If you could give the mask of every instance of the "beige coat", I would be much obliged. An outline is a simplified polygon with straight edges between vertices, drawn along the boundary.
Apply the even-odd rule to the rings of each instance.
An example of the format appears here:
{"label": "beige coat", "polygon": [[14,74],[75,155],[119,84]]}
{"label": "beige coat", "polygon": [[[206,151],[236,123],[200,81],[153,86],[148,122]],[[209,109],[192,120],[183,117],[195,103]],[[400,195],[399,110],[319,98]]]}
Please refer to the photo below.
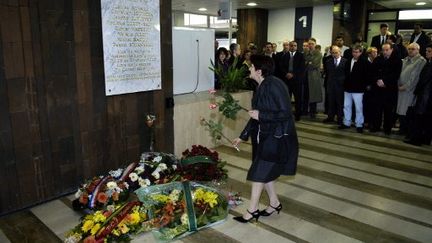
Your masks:
{"label": "beige coat", "polygon": [[407,110],[409,106],[412,106],[414,95],[413,93],[415,89],[418,82],[420,73],[422,69],[426,63],[426,60],[419,54],[411,59],[408,55],[402,60],[403,64],[401,74],[397,85],[404,87],[406,89],[403,91],[399,91],[398,96],[398,100],[396,113],[399,115],[406,115]]}
{"label": "beige coat", "polygon": [[313,51],[306,54],[305,56],[307,72],[309,91],[309,103],[318,103],[322,102],[322,93],[323,81],[321,75],[320,68],[322,60],[322,55],[320,51],[314,50]]}

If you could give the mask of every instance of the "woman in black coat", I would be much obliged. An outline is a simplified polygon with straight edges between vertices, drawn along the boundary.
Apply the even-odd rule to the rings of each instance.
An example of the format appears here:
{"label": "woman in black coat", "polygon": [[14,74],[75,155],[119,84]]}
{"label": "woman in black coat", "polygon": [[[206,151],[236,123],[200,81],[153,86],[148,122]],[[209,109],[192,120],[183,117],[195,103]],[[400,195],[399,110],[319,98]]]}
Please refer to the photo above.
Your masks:
{"label": "woman in black coat", "polygon": [[[251,58],[250,77],[259,83],[252,100],[252,110],[249,111],[250,119],[240,136],[233,141],[233,145],[236,146],[242,141],[247,141],[250,136],[252,143],[252,163],[247,176],[247,180],[252,181],[252,190],[250,204],[246,214],[233,218],[239,222],[246,223],[253,219],[258,220],[259,216],[268,216],[275,212],[279,213],[282,208],[275,190],[274,181],[281,175],[294,175],[296,171],[298,155],[298,142],[292,112],[288,90],[285,84],[279,79],[272,75],[274,68],[273,60],[269,57],[260,55],[253,55]],[[269,196],[270,204],[265,210],[259,211],[258,207],[259,199],[264,188]]]}

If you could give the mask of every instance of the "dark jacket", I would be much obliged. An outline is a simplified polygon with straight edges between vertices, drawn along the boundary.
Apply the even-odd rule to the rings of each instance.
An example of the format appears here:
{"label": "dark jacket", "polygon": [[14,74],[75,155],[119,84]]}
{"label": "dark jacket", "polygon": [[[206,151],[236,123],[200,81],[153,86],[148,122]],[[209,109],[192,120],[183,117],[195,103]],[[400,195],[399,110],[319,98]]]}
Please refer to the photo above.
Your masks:
{"label": "dark jacket", "polygon": [[292,72],[293,74],[293,78],[289,80],[288,81],[285,77],[289,72],[289,62],[291,58],[290,53],[284,53],[280,58],[280,68],[281,74],[283,78],[282,80],[285,82],[300,82],[303,80],[305,73],[305,61],[304,54],[300,52],[296,51],[293,58],[294,58],[293,63],[293,68]]}
{"label": "dark jacket", "polygon": [[[378,51],[378,53],[380,53],[382,48],[381,39],[381,35],[377,35],[373,37],[371,41],[371,45],[369,46],[374,47],[376,47]],[[389,36],[387,34],[386,36],[386,40],[387,40]]]}
{"label": "dark jacket", "polygon": [[[377,57],[374,61],[376,64],[376,72],[374,76],[372,84],[372,88],[377,90],[384,91],[395,92],[397,95],[398,89],[398,79],[399,79],[402,67],[402,60],[397,57],[394,52],[387,60],[381,55]],[[377,86],[376,81],[382,79],[386,87],[382,88]]]}
{"label": "dark jacket", "polygon": [[[283,170],[278,173],[286,175],[295,174],[298,156],[298,141],[288,92],[286,85],[279,79],[274,76],[267,76],[258,87],[253,97],[252,104],[252,109],[259,110],[259,120],[250,119],[239,137],[246,141],[250,136],[253,144],[253,163],[263,161],[271,161],[268,156],[266,148],[278,148],[277,157],[275,163],[284,164]],[[283,139],[284,143],[278,144],[266,144],[266,140],[273,137]],[[256,138],[259,136],[259,144]]]}
{"label": "dark jacket", "polygon": [[[421,34],[416,43],[419,44],[420,48],[420,54],[425,57],[426,48],[429,43],[430,43],[430,39],[428,35],[423,31],[422,30]],[[413,33],[411,36],[410,43],[413,43],[415,38],[415,34]]]}
{"label": "dark jacket", "polygon": [[324,68],[327,81],[326,86],[327,89],[331,89],[338,88],[342,90],[343,90],[344,83],[345,79],[345,68],[347,61],[346,59],[342,57],[337,67],[335,66],[334,62],[335,58],[328,58],[325,63],[325,68]]}
{"label": "dark jacket", "polygon": [[401,43],[397,44],[397,46],[398,47],[401,58],[402,59],[403,59],[408,56],[407,48]]}
{"label": "dark jacket", "polygon": [[419,81],[414,92],[414,93],[416,97],[415,109],[414,109],[416,114],[432,114],[432,96],[431,98],[432,92],[432,64],[431,62],[427,62],[427,63],[423,68],[420,74]]}
{"label": "dark jacket", "polygon": [[345,76],[344,89],[346,92],[353,93],[364,93],[367,85],[368,83],[369,76],[368,75],[368,67],[369,65],[367,59],[361,56],[354,64],[352,70],[351,69],[351,64],[352,58],[348,60],[347,61],[345,67]]}

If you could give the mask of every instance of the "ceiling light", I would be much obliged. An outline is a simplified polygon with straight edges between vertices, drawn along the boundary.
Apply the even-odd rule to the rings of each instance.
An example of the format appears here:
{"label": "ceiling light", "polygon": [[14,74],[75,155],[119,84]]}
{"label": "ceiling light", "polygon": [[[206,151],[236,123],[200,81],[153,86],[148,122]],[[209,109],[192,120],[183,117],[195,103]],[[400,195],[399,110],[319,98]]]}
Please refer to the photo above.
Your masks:
{"label": "ceiling light", "polygon": [[198,10],[203,12],[208,10],[205,8],[199,8]]}
{"label": "ceiling light", "polygon": [[250,2],[245,5],[250,6],[252,6],[250,7],[257,6],[257,3],[253,2]]}
{"label": "ceiling light", "polygon": [[417,6],[421,6],[426,4],[426,2],[417,2],[416,4]]}

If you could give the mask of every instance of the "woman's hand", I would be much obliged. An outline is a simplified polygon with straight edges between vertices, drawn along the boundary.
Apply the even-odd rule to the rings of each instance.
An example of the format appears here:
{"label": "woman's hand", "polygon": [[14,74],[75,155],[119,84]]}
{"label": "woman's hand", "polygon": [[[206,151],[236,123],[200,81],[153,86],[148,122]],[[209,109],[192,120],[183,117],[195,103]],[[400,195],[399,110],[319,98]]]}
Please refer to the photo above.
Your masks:
{"label": "woman's hand", "polygon": [[235,138],[232,142],[232,145],[236,147],[243,141],[239,138]]}
{"label": "woman's hand", "polygon": [[235,138],[232,143],[233,147],[238,151],[240,151],[240,148],[239,150],[238,145],[243,141],[239,138]]}
{"label": "woman's hand", "polygon": [[259,120],[259,111],[257,110],[251,110],[248,112],[250,116],[252,119]]}

